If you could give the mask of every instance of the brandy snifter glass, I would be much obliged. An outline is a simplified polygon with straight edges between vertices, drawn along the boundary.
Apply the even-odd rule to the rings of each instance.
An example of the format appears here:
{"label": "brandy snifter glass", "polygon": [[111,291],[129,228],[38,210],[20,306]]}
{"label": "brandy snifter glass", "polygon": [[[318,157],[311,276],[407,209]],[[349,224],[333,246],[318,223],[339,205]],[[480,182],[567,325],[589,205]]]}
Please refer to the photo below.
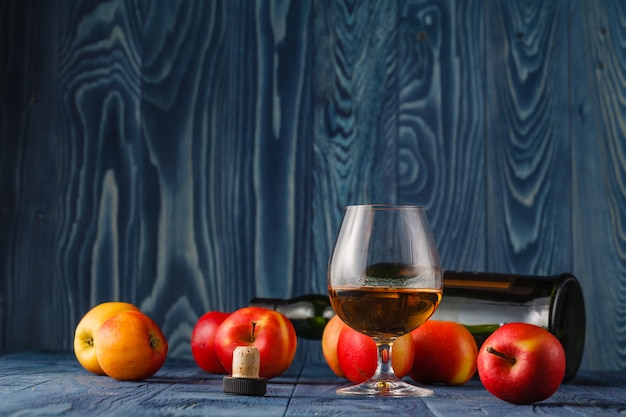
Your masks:
{"label": "brandy snifter glass", "polygon": [[346,207],[328,269],[328,288],[330,300],[336,314],[350,327],[373,338],[378,348],[378,363],[376,371],[372,378],[364,383],[338,389],[337,394],[396,397],[432,395],[434,391],[410,384],[396,377],[392,365],[393,342],[399,337],[410,332],[426,321],[435,311],[442,297],[443,283],[441,266],[434,239],[424,209],[418,206],[377,204],[373,205],[356,205]]}

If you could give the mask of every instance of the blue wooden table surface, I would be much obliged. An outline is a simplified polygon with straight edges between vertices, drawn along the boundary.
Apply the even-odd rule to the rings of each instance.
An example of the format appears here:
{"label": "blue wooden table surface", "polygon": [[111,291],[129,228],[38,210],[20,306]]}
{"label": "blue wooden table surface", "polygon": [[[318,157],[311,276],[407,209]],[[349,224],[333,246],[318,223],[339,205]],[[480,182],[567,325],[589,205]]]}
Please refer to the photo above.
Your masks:
{"label": "blue wooden table surface", "polygon": [[326,415],[380,415],[385,414],[423,416],[547,415],[556,416],[619,415],[626,413],[626,376],[620,372],[580,373],[571,383],[563,385],[550,399],[533,405],[517,406],[499,400],[488,393],[477,378],[460,387],[435,386],[435,396],[422,399],[402,399],[348,398],[335,395],[335,389],[347,383],[342,379],[336,378],[324,363],[300,357],[284,375],[269,381],[267,393],[265,397],[249,397],[226,394],[222,391],[222,376],[208,374],[198,368],[193,361],[181,359],[167,361],[165,365],[153,378],[140,382],[122,382],[103,376],[97,376],[84,371],[71,353],[47,353],[29,352],[0,355],[0,416],[51,415],[163,416],[168,415],[239,416]]}

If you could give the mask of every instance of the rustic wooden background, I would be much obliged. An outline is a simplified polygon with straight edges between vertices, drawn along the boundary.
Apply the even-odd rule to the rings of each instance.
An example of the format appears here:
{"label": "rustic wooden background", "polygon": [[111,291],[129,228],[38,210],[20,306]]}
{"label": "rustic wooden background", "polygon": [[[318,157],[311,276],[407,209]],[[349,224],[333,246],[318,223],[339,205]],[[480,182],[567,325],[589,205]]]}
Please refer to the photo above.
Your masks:
{"label": "rustic wooden background", "polygon": [[508,1],[484,0],[298,0],[72,1],[4,0],[0,2],[0,63],[2,96],[0,107],[0,350],[70,350],[75,324],[92,305],[112,298],[134,302],[161,324],[169,339],[172,357],[188,357],[191,327],[205,310],[236,310],[255,295],[285,297],[326,290],[326,264],[346,203],[395,202],[425,205],[445,268],[540,274],[573,273],[581,280],[587,303],[588,334],[582,369],[626,369],[626,48],[626,2],[614,0]]}

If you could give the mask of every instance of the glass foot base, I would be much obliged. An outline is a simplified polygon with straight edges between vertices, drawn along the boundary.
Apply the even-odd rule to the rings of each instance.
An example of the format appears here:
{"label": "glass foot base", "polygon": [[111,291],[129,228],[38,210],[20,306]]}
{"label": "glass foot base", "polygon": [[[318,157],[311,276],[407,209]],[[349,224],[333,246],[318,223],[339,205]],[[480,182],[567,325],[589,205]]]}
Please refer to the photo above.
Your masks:
{"label": "glass foot base", "polygon": [[426,397],[431,396],[435,393],[429,389],[419,387],[400,380],[394,381],[367,381],[357,385],[337,389],[336,394],[350,396],[365,396],[388,397]]}

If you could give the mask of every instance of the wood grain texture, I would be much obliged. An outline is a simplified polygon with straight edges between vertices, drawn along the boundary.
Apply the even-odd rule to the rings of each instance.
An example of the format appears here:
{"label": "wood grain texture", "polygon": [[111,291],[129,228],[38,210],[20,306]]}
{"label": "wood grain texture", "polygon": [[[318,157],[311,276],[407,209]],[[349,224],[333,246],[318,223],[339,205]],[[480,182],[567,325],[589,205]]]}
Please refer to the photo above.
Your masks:
{"label": "wood grain texture", "polygon": [[60,275],[74,280],[66,286],[79,289],[76,300],[78,312],[107,299],[124,299],[135,303],[162,325],[171,342],[173,356],[189,353],[188,334],[201,313],[214,309],[229,311],[246,304],[254,295],[288,297],[295,291],[311,291],[305,280],[295,281],[292,276],[306,277],[306,240],[302,240],[303,210],[307,192],[305,181],[309,167],[298,162],[307,161],[308,125],[308,98],[306,41],[308,2],[287,2],[273,9],[269,3],[239,2],[169,2],[165,10],[151,1],[127,8],[127,2],[104,6],[97,2],[76,3],[69,11],[61,65],[61,84],[65,99],[66,159],[63,172],[64,218],[59,227],[59,257],[63,259]]}
{"label": "wood grain texture", "polygon": [[485,106],[483,62],[485,58],[483,25],[485,9],[483,2],[424,1],[413,0],[403,2],[398,30],[399,77],[398,94],[398,147],[396,161],[398,176],[398,200],[404,203],[421,205],[425,207],[436,239],[443,267],[449,269],[484,270],[486,253],[485,226],[485,126],[483,110]]}
{"label": "wood grain texture", "polygon": [[[142,309],[151,311],[168,332],[176,335],[175,350],[187,350],[186,337],[200,311],[230,309],[225,293],[237,298],[240,294],[238,277],[253,273],[252,262],[239,262],[235,268],[234,259],[249,259],[250,237],[244,226],[251,224],[245,208],[255,210],[251,200],[243,204],[235,200],[239,186],[248,187],[251,182],[251,167],[237,151],[240,140],[244,147],[250,146],[252,124],[243,125],[242,136],[225,128],[230,122],[223,111],[230,108],[234,115],[241,113],[244,118],[250,114],[235,103],[226,86],[239,91],[240,84],[230,82],[230,72],[239,73],[231,64],[231,40],[226,30],[229,24],[251,18],[250,9],[229,8],[220,3],[170,3],[171,10],[164,15],[156,4],[148,2],[143,12],[145,25],[142,34],[142,44],[153,46],[143,54],[143,71],[141,113],[142,136],[146,149],[143,198],[144,210],[152,212],[144,241],[153,242],[146,255],[145,270],[140,271],[138,287],[143,292],[138,295]],[[241,34],[243,44],[249,43],[250,30],[232,32]],[[239,168],[243,184],[232,175],[235,166]],[[220,202],[229,202],[234,209],[226,211]],[[242,93],[241,102],[248,103],[250,98]],[[214,278],[223,275],[230,279],[221,281]],[[253,94],[256,88],[253,83],[248,90]],[[241,68],[245,68],[249,61],[242,61]],[[229,252],[235,257],[225,256],[222,251]],[[164,33],[163,27],[171,28]]]}
{"label": "wood grain texture", "polygon": [[571,247],[561,243],[571,241],[571,177],[568,111],[568,80],[566,76],[568,69],[568,31],[566,2],[553,2],[527,3],[502,1],[488,9],[486,24],[492,29],[486,39],[487,55],[487,106],[485,110],[488,131],[487,144],[487,202],[489,251],[487,266],[490,270],[551,274],[571,268]]}
{"label": "wood grain texture", "polygon": [[38,415],[117,416],[139,415],[156,416],[239,416],[249,414],[257,416],[340,416],[347,415],[378,416],[386,414],[405,416],[442,416],[527,415],[573,416],[622,415],[626,406],[626,381],[621,373],[587,373],[572,383],[561,386],[551,398],[533,405],[512,405],[498,399],[487,392],[476,378],[461,387],[433,386],[434,396],[425,398],[353,398],[336,395],[335,390],[350,383],[335,376],[325,363],[319,362],[304,363],[299,360],[282,376],[268,381],[266,395],[262,397],[250,397],[225,394],[222,390],[222,376],[208,374],[198,368],[190,360],[169,360],[155,376],[140,382],[117,381],[108,377],[89,374],[70,355],[21,353],[0,356],[0,416]]}
{"label": "wood grain texture", "polygon": [[[577,46],[573,51],[571,78],[580,82],[573,84],[571,110],[573,131],[572,140],[573,182],[572,227],[573,239],[572,246],[575,254],[574,269],[580,277],[587,298],[588,312],[592,326],[588,327],[586,350],[603,352],[602,365],[608,369],[621,368],[626,351],[626,234],[626,189],[624,185],[626,178],[626,131],[623,124],[626,117],[624,75],[626,71],[626,56],[622,48],[626,33],[623,22],[626,17],[626,9],[621,2],[589,2],[579,1],[572,8],[572,44]],[[582,366],[593,366],[597,359],[588,354]]]}
{"label": "wood grain texture", "polygon": [[288,297],[311,292],[326,293],[326,268],[345,204],[380,202],[425,205],[445,268],[549,275],[571,270],[581,280],[586,296],[589,335],[582,369],[622,369],[626,368],[625,274],[626,269],[624,119],[624,6],[612,0],[524,2],[459,0],[173,1],[77,0],[54,2],[8,0],[0,3],[0,72],[2,76],[0,114],[0,350],[70,349],[75,324],[92,305],[112,298],[135,302],[160,324],[170,340],[172,358],[190,357],[189,336],[197,318],[210,309],[235,310],[254,296]]}
{"label": "wood grain texture", "polygon": [[141,257],[143,240],[139,239],[140,222],[139,207],[135,198],[140,181],[137,172],[142,168],[139,154],[141,78],[140,45],[137,38],[135,14],[121,2],[106,3],[76,1],[68,3],[64,9],[60,35],[59,67],[59,135],[63,138],[56,149],[59,159],[56,176],[58,183],[56,235],[54,247],[55,261],[55,277],[59,278],[68,292],[67,306],[72,320],[63,320],[68,344],[74,326],[85,312],[95,304],[108,300],[122,300],[137,303],[134,285],[138,266],[134,261]]}
{"label": "wood grain texture", "polygon": [[318,290],[326,292],[326,269],[345,206],[351,204],[393,202],[397,200],[395,163],[397,127],[396,117],[397,109],[396,85],[398,76],[396,46],[397,1],[379,2],[370,0],[359,2],[341,1],[317,1],[313,3],[314,23],[313,87],[314,101],[313,115],[312,212],[313,276],[324,280]]}
{"label": "wood grain texture", "polygon": [[[13,344],[20,348],[37,345],[48,348],[65,345],[65,333],[49,323],[50,317],[56,315],[69,323],[70,317],[66,307],[68,291],[54,276],[55,206],[57,181],[56,174],[56,147],[58,143],[57,120],[57,77],[58,37],[60,4],[32,2],[19,5],[15,2],[2,2],[1,9],[0,63],[2,78],[2,95],[0,107],[0,297],[0,347]],[[50,52],[41,54],[42,38],[46,39]],[[23,328],[38,328],[39,332],[25,332]]]}

